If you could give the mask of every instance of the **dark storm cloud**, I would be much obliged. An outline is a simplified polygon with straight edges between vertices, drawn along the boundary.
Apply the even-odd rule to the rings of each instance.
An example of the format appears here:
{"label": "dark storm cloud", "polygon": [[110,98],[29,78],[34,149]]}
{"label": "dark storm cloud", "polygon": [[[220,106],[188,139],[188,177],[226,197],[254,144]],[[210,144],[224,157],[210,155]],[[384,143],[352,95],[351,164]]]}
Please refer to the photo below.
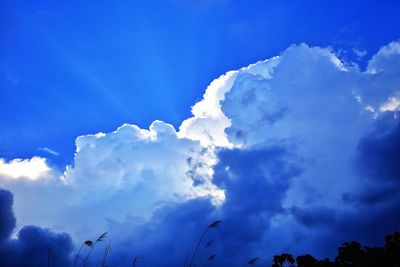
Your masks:
{"label": "dark storm cloud", "polygon": [[357,152],[356,165],[356,170],[359,176],[359,187],[353,194],[349,193],[344,194],[343,198],[346,201],[367,205],[391,203],[390,202],[399,200],[400,186],[400,121],[391,113],[383,116],[377,120],[373,131],[367,134],[360,140]]}
{"label": "dark storm cloud", "polygon": [[9,191],[0,189],[0,266],[4,267],[43,266],[47,266],[49,249],[51,253],[51,266],[64,267],[70,266],[70,258],[73,247],[69,235],[62,233],[63,234],[54,233],[46,229],[34,226],[26,226],[21,229],[15,239],[10,237],[16,225],[16,220],[12,211],[13,197]]}
{"label": "dark storm cloud", "polygon": [[293,210],[291,214],[302,225],[306,227],[306,231],[312,235],[308,237],[311,241],[312,245],[306,248],[312,253],[320,257],[332,256],[336,253],[334,248],[346,241],[350,241],[355,240],[361,242],[363,245],[374,246],[383,244],[383,237],[389,233],[398,230],[400,223],[400,202],[398,198],[397,200],[377,206],[356,206],[345,211],[334,211],[327,208],[323,207],[317,209],[313,208],[306,208]]}
{"label": "dark storm cloud", "polygon": [[290,214],[295,218],[302,224],[306,226],[311,228],[312,227],[328,226],[334,224],[336,220],[336,213],[334,210],[326,208],[315,208],[311,210],[307,209],[302,209],[297,207],[293,207],[295,208],[290,209]]}
{"label": "dark storm cloud", "polygon": [[362,244],[371,246],[383,244],[383,236],[399,229],[400,223],[400,159],[399,155],[400,149],[400,124],[397,118],[391,113],[378,118],[373,131],[361,138],[357,150],[357,155],[355,163],[358,179],[355,187],[351,188],[344,194],[342,199],[346,206],[345,210],[322,207],[291,208],[291,214],[300,224],[313,231],[314,235],[318,237],[318,246],[309,247],[313,252],[319,250],[321,254],[327,253],[334,248],[333,244],[339,245],[346,240],[359,240]]}
{"label": "dark storm cloud", "polygon": [[398,119],[394,118],[392,113],[387,114],[376,123],[375,130],[361,139],[359,146],[359,166],[362,173],[370,178],[383,181],[395,181],[400,184],[400,123]]}
{"label": "dark storm cloud", "polygon": [[0,242],[7,240],[10,236],[16,224],[16,220],[15,218],[12,210],[13,196],[11,192],[1,189],[0,190]]}
{"label": "dark storm cloud", "polygon": [[285,196],[291,180],[301,173],[299,166],[292,162],[294,157],[288,152],[286,148],[278,147],[247,150],[224,150],[219,153],[219,163],[215,169],[214,182],[220,187],[225,189],[226,201],[222,207],[221,212],[226,220],[239,223],[226,224],[224,228],[228,235],[237,242],[250,242],[257,241],[260,237],[260,231],[268,227],[268,219],[275,214],[283,211],[282,202]]}
{"label": "dark storm cloud", "polygon": [[[355,189],[354,194],[347,194],[347,198],[351,203],[355,204],[355,211],[347,221],[353,221],[353,228],[350,224],[349,231],[357,235],[360,239],[370,243],[376,240],[386,234],[399,229],[400,223],[400,125],[397,113],[388,113],[377,119],[374,131],[364,136],[360,141],[358,149],[357,168],[360,177],[359,182],[359,187]],[[346,230],[346,222],[347,216],[341,216],[342,225]]]}
{"label": "dark storm cloud", "polygon": [[227,266],[235,262],[242,262],[255,254],[264,254],[270,244],[264,240],[264,236],[270,230],[271,218],[275,215],[285,212],[282,203],[285,197],[291,181],[301,173],[301,169],[295,156],[289,152],[289,148],[277,146],[247,150],[236,149],[232,150],[224,150],[219,153],[219,163],[215,169],[214,182],[220,187],[225,189],[226,201],[222,207],[220,212],[224,222],[221,232],[223,243],[219,248],[219,252],[231,261],[226,262]]}
{"label": "dark storm cloud", "polygon": [[[214,220],[218,219],[222,220],[221,227],[209,231],[200,246],[199,251],[195,259],[197,266],[213,254],[217,255],[215,260],[222,266],[229,266],[233,264],[243,263],[256,253],[264,254],[267,248],[264,236],[269,229],[270,221],[273,216],[283,212],[282,203],[291,180],[297,176],[301,171],[294,157],[286,148],[277,147],[248,150],[230,149],[219,151],[219,162],[215,168],[214,182],[224,189],[226,194],[226,201],[219,207],[213,206],[209,199],[201,198],[178,204],[169,204],[158,210],[154,215],[151,223],[141,226],[139,230],[132,234],[128,229],[133,229],[132,225],[122,225],[115,222],[110,223],[110,229],[126,229],[126,240],[115,245],[115,254],[111,255],[110,263],[119,265],[128,263],[136,255],[144,255],[153,266],[169,266],[182,265],[185,260],[189,262],[196,244],[203,230]],[[214,240],[211,246],[206,249],[206,244],[210,239]]]}
{"label": "dark storm cloud", "polygon": [[[130,218],[123,224],[116,222],[109,222],[111,231],[118,236],[124,236],[124,238],[114,242],[113,252],[110,255],[109,263],[112,265],[124,266],[131,265],[135,256],[144,256],[151,266],[182,266],[185,260],[188,261],[193,252],[194,247],[200,237],[202,232],[217,216],[214,207],[208,199],[197,199],[182,203],[171,203],[156,211],[152,217],[152,222],[134,226],[135,218]],[[206,240],[215,234],[211,231]],[[135,227],[136,231],[132,232]]]}

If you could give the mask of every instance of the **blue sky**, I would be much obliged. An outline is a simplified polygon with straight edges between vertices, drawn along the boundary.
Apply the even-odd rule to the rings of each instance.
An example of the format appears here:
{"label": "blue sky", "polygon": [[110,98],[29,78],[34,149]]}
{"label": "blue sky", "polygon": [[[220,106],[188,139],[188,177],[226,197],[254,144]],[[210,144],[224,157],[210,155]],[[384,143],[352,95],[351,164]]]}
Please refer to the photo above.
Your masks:
{"label": "blue sky", "polygon": [[356,60],[353,49],[368,52],[360,64],[365,65],[365,59],[376,53],[379,47],[399,38],[400,21],[397,17],[400,7],[397,1],[284,1],[236,1],[222,0],[216,1],[202,0],[190,1],[173,0],[169,1],[123,1],[116,3],[105,1],[70,1],[63,3],[47,1],[1,1],[0,52],[0,105],[2,109],[0,135],[1,144],[0,157],[8,159],[46,154],[37,148],[46,147],[61,153],[50,160],[61,166],[71,162],[75,148],[74,139],[79,135],[102,131],[109,132],[127,121],[146,128],[155,119],[164,120],[177,126],[190,115],[190,107],[201,98],[208,83],[223,73],[278,54],[292,44],[304,43],[323,47],[330,46],[337,51],[342,51],[342,57]]}
{"label": "blue sky", "polygon": [[[261,264],[268,265],[273,255],[284,252],[300,255],[311,253],[319,258],[334,257],[338,246],[346,241],[357,240],[368,246],[382,245],[384,235],[400,229],[400,171],[399,166],[400,128],[400,4],[395,1],[293,1],[172,0],[168,1],[83,2],[1,1],[0,9],[0,266],[42,266],[47,264],[46,250],[52,247],[58,267],[71,266],[74,253],[84,239],[94,240],[105,231],[114,242],[109,264],[129,266],[134,255],[143,255],[155,266],[176,266],[191,254],[201,230],[215,220],[222,220],[221,228],[209,232],[207,238],[215,240],[212,247],[201,253],[216,253],[219,266],[242,266],[248,259],[258,256]],[[92,255],[93,265],[107,242],[102,242]]]}

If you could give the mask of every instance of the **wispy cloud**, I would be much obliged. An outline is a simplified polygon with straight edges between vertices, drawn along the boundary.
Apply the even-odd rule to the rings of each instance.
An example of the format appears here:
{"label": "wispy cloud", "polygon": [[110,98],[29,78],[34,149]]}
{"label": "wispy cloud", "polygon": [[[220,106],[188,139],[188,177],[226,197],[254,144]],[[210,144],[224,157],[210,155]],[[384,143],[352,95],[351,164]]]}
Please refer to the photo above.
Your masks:
{"label": "wispy cloud", "polygon": [[56,156],[60,155],[60,153],[47,147],[39,147],[38,150],[45,152],[51,155]]}

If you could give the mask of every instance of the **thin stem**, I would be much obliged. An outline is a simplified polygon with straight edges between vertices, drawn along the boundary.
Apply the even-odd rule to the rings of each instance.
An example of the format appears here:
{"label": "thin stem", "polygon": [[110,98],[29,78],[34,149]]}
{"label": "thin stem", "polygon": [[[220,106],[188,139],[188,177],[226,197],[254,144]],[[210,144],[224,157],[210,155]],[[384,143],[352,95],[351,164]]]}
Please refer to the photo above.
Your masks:
{"label": "thin stem", "polygon": [[80,247],[80,249],[79,249],[77,254],[75,258],[74,265],[74,267],[76,266],[76,263],[79,256],[82,248],[85,244],[84,242]]}
{"label": "thin stem", "polygon": [[[147,260],[142,256],[135,256],[133,263],[133,267],[135,267],[138,262],[140,259],[145,260]],[[147,263],[146,265],[148,265]]]}
{"label": "thin stem", "polygon": [[136,265],[137,257],[135,257],[133,263],[133,267],[137,266]]}
{"label": "thin stem", "polygon": [[49,247],[48,254],[48,267],[50,267],[50,263],[51,253],[51,251]]}
{"label": "thin stem", "polygon": [[207,254],[206,254],[208,250],[208,247],[205,247],[205,248],[202,255],[200,257],[200,267],[202,267],[206,266],[208,261],[209,261],[207,257]]}
{"label": "thin stem", "polygon": [[85,259],[83,267],[84,266],[85,267],[87,264],[87,260],[88,262],[89,257],[94,249],[96,244],[97,244],[98,241],[96,241],[91,248],[91,249]]}
{"label": "thin stem", "polygon": [[111,240],[107,246],[106,245],[105,251],[103,257],[102,263],[102,267],[105,267],[106,265],[106,261],[109,251],[111,248]]}
{"label": "thin stem", "polygon": [[203,233],[196,246],[195,250],[193,254],[190,262],[189,267],[192,267],[193,262],[195,258],[198,248],[205,235],[210,228],[209,226],[208,226]]}

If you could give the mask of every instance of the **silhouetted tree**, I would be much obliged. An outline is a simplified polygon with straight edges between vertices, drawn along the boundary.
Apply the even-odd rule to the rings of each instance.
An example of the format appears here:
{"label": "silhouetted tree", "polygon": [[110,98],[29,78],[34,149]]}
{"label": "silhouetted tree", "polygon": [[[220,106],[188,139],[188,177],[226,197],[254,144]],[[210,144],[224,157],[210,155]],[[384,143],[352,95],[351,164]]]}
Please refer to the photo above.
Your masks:
{"label": "silhouetted tree", "polygon": [[280,266],[279,263],[279,258],[280,256],[279,255],[275,255],[273,259],[273,263],[272,267],[279,267]]}
{"label": "silhouetted tree", "polygon": [[296,257],[296,262],[298,267],[316,267],[320,266],[318,260],[313,257],[312,255],[308,254],[305,255]]}
{"label": "silhouetted tree", "polygon": [[387,235],[385,238],[385,243],[386,241],[384,248],[387,260],[388,260],[389,264],[388,266],[395,267],[400,267],[400,232],[397,231],[392,234]]}
{"label": "silhouetted tree", "polygon": [[323,260],[318,260],[309,254],[296,257],[296,262],[291,254],[285,253],[274,256],[272,267],[292,266],[301,267],[400,267],[400,232],[397,231],[385,237],[385,243],[384,247],[366,247],[355,241],[342,243],[344,244],[338,248],[338,254],[334,262],[330,261],[327,257]]}
{"label": "silhouetted tree", "polygon": [[353,242],[346,242],[341,246],[338,249],[338,255],[336,258],[336,263],[340,266],[347,267],[360,267],[365,265],[363,264],[365,259],[366,253],[365,249],[359,243],[355,241],[351,241]]}
{"label": "silhouetted tree", "polygon": [[367,267],[385,266],[389,266],[389,263],[387,258],[385,254],[385,252],[383,248],[375,247],[371,248],[367,247],[364,247],[364,248],[366,252],[364,263],[364,266]]}
{"label": "silhouetted tree", "polygon": [[319,262],[319,266],[322,267],[336,267],[337,265],[333,262],[331,261],[327,258],[323,259],[325,260],[320,260]]}
{"label": "silhouetted tree", "polygon": [[273,267],[280,267],[289,265],[289,266],[293,267],[295,263],[295,259],[294,258],[291,254],[286,253],[282,253],[284,254],[274,256]]}

